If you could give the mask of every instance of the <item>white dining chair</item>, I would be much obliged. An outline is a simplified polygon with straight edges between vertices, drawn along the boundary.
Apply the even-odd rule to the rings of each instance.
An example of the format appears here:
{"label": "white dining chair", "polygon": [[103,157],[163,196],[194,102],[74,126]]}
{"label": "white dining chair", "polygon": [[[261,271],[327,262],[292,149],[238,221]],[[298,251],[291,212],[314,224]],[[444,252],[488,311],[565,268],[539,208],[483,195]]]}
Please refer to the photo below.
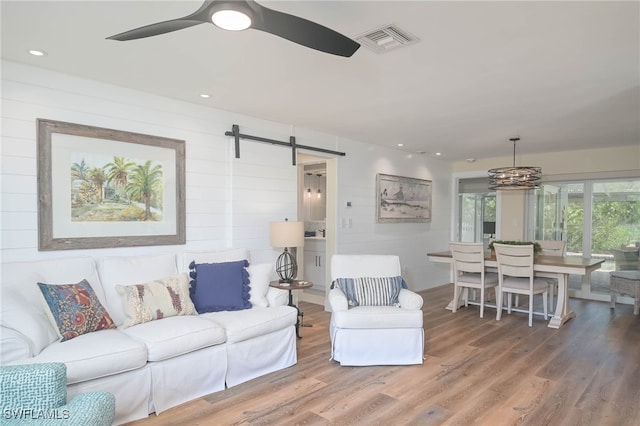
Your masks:
{"label": "white dining chair", "polygon": [[[535,240],[541,247],[542,250],[539,254],[547,256],[556,256],[563,257],[566,253],[566,241],[562,240]],[[537,277],[545,278],[549,286],[549,310],[553,312],[554,306],[554,296],[557,289],[558,282],[554,274],[536,273]]]}
{"label": "white dining chair", "polygon": [[[493,287],[497,294],[498,277],[496,273],[486,272],[485,264],[483,243],[470,243],[450,242],[450,249],[453,257],[454,277],[454,296],[452,312],[455,313],[460,304],[460,297],[464,289],[476,289],[480,290],[480,318],[483,318],[486,290]],[[468,306],[468,294],[465,300],[465,307]]]}
{"label": "white dining chair", "polygon": [[521,294],[529,296],[529,307],[528,311],[529,317],[528,325],[532,328],[534,294],[542,294],[543,298],[543,315],[546,321],[548,318],[547,299],[548,293],[548,282],[542,278],[535,278],[533,269],[534,257],[533,244],[521,245],[511,245],[494,243],[496,254],[498,269],[498,275],[499,283],[497,301],[497,311],[496,320],[500,321],[502,314],[502,303],[505,292],[508,294],[507,307],[508,313],[511,314],[512,308],[511,302],[512,294]]}
{"label": "white dining chair", "polygon": [[556,256],[564,256],[566,253],[566,241],[562,240],[535,240],[534,242],[538,243],[543,251],[539,254],[545,255]]}

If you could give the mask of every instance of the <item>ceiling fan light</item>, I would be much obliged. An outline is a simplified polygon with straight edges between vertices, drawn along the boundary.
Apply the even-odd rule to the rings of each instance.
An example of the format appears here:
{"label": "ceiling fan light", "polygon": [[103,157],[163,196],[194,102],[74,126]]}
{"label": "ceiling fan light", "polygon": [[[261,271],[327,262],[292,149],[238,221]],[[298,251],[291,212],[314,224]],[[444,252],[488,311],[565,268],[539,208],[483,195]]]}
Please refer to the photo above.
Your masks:
{"label": "ceiling fan light", "polygon": [[240,11],[226,9],[224,10],[220,10],[214,13],[211,17],[213,24],[222,29],[233,31],[239,31],[247,29],[251,26],[251,18],[246,14]]}

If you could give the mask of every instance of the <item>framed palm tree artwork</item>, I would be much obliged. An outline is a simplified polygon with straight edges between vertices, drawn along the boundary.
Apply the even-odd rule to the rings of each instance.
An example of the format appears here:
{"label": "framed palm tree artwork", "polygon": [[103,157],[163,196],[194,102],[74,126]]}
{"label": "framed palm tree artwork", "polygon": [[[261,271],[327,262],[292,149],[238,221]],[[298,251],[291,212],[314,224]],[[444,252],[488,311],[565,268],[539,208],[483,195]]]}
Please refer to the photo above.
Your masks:
{"label": "framed palm tree artwork", "polygon": [[38,156],[38,247],[40,251],[55,250],[185,244],[186,239],[185,228],[185,142],[181,140],[37,118]]}

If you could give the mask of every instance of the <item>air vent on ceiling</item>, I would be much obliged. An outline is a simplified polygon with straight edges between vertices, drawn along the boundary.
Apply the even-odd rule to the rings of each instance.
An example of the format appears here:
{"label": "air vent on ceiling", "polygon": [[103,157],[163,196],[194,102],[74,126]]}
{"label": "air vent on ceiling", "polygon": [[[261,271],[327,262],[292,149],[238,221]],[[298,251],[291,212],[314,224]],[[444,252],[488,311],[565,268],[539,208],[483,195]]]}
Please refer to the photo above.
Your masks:
{"label": "air vent on ceiling", "polygon": [[355,40],[377,53],[383,53],[396,48],[409,45],[418,42],[419,39],[407,31],[403,30],[392,24],[389,24],[367,32],[357,37]]}

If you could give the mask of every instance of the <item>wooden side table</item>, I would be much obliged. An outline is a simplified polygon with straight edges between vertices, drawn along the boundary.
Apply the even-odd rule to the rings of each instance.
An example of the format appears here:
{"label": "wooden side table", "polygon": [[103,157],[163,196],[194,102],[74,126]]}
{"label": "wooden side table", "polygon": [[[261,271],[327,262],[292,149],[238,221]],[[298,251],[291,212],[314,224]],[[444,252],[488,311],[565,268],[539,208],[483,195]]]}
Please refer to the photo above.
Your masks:
{"label": "wooden side table", "polygon": [[616,298],[617,295],[626,295],[634,298],[634,315],[638,315],[640,312],[640,271],[616,271],[610,273],[610,293],[611,297],[610,306],[613,310],[615,308]]}
{"label": "wooden side table", "polygon": [[272,287],[289,291],[289,299],[288,306],[294,307],[297,311],[296,330],[296,334],[297,338],[301,338],[299,333],[300,321],[300,317],[304,317],[304,313],[300,311],[298,307],[293,303],[292,290],[300,290],[310,288],[313,286],[313,282],[307,281],[294,280],[290,283],[282,283],[278,281],[271,281],[270,286]]}

